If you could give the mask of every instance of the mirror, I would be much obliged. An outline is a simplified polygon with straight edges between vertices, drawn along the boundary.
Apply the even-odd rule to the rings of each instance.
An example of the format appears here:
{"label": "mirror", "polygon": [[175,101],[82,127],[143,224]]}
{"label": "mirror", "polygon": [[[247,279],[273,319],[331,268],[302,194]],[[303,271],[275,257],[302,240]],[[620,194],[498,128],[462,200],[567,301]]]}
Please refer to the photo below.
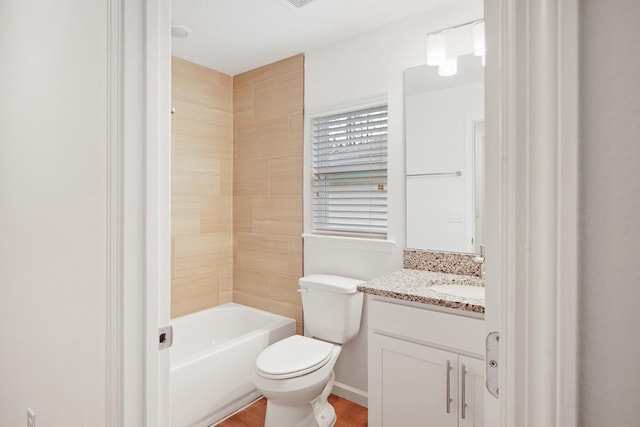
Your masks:
{"label": "mirror", "polygon": [[456,75],[447,77],[438,76],[438,66],[423,65],[405,70],[405,107],[407,248],[466,253],[480,253],[484,232],[484,70],[480,57],[471,54],[458,56],[458,71]]}

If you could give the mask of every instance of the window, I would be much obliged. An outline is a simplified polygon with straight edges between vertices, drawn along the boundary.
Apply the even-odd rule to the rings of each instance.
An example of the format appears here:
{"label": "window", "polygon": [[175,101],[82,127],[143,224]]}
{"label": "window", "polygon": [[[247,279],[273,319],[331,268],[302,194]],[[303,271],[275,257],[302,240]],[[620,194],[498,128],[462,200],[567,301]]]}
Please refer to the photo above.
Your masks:
{"label": "window", "polygon": [[312,164],[313,180],[312,215],[313,233],[320,234],[385,239],[387,231],[387,104],[359,110],[312,118],[312,134],[313,156]]}

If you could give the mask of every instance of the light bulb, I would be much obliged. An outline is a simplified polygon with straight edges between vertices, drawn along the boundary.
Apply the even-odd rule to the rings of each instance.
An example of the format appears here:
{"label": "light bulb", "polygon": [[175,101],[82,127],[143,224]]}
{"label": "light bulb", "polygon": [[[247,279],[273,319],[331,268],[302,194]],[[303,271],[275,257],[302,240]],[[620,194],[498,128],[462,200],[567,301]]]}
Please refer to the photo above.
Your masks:
{"label": "light bulb", "polygon": [[473,40],[473,49],[474,55],[478,56],[482,56],[486,53],[485,34],[485,28],[484,21],[479,21],[474,23],[472,28]]}
{"label": "light bulb", "polygon": [[446,39],[444,33],[428,34],[427,36],[426,45],[426,61],[427,65],[439,65],[445,62],[446,58]]}
{"label": "light bulb", "polygon": [[447,58],[444,63],[443,63],[438,66],[438,75],[444,77],[452,76],[457,74],[457,57],[453,57],[451,58]]}

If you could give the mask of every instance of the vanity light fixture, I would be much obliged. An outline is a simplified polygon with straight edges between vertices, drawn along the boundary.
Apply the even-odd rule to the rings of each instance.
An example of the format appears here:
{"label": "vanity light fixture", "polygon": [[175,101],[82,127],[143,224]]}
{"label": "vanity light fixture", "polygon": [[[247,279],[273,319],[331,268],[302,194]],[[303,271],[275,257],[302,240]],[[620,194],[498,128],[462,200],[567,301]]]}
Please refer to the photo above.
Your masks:
{"label": "vanity light fixture", "polygon": [[484,21],[478,21],[473,24],[472,30],[473,40],[473,51],[474,55],[479,56],[484,56],[486,52],[485,37],[485,26]]}
{"label": "vanity light fixture", "polygon": [[445,77],[452,76],[457,74],[457,57],[452,57],[450,58],[446,58],[445,62],[438,66],[438,75]]}
{"label": "vanity light fixture", "polygon": [[445,62],[446,58],[446,38],[443,32],[433,33],[427,35],[426,46],[427,44],[426,57],[426,64],[434,66],[439,66]]}
{"label": "vanity light fixture", "polygon": [[462,24],[449,28],[429,33],[426,38],[426,61],[427,65],[438,66],[438,75],[445,77],[452,76],[457,74],[457,57],[463,55],[472,53],[480,58],[484,67],[486,48],[484,29],[485,29],[484,20],[480,19]]}
{"label": "vanity light fixture", "polygon": [[478,21],[473,24],[472,30],[473,42],[473,49],[474,55],[481,57],[481,63],[484,68],[485,64],[486,53],[485,30],[485,26],[484,21]]}

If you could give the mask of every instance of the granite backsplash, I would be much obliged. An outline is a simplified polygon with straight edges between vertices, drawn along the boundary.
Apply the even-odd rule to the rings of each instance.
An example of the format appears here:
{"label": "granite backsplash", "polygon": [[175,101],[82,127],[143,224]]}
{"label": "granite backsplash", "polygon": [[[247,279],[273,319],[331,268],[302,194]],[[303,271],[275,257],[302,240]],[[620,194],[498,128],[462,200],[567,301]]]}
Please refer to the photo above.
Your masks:
{"label": "granite backsplash", "polygon": [[420,270],[453,274],[472,276],[483,278],[483,264],[474,262],[475,254],[446,252],[417,249],[405,249],[403,256],[403,268],[408,269]]}

